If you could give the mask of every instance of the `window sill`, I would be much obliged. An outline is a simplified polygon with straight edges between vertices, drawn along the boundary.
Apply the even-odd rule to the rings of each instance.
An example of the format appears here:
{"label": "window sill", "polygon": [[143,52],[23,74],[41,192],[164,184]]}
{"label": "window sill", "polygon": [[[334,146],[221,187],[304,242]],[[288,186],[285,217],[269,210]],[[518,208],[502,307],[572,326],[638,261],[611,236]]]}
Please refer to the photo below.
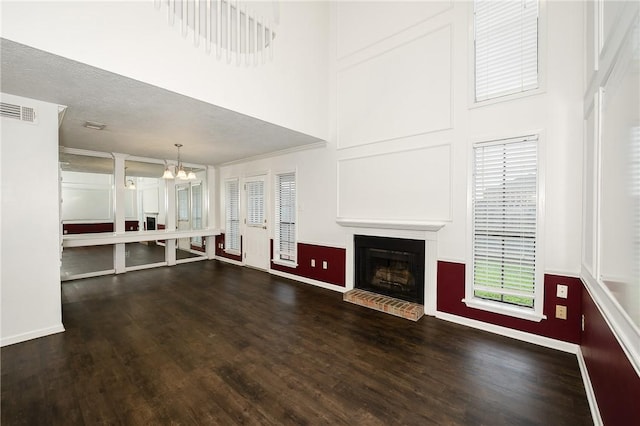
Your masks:
{"label": "window sill", "polygon": [[501,103],[529,97],[532,96],[543,94],[547,91],[542,86],[535,89],[528,90],[523,92],[519,92],[507,95],[500,96],[480,101],[476,101],[473,97],[470,101],[469,109],[473,109],[480,108],[486,106],[493,105]]}
{"label": "window sill", "polygon": [[292,268],[297,268],[298,265],[297,262],[293,261],[289,261],[277,259],[272,259],[272,263],[276,264],[277,265]]}
{"label": "window sill", "polygon": [[478,309],[494,313],[532,321],[539,322],[544,319],[547,319],[546,315],[540,314],[535,312],[531,309],[527,308],[522,308],[514,306],[509,306],[502,303],[473,298],[469,299],[462,299],[466,306],[474,309]]}
{"label": "window sill", "polygon": [[224,249],[223,252],[230,255],[239,256],[241,255],[241,252],[238,250]]}

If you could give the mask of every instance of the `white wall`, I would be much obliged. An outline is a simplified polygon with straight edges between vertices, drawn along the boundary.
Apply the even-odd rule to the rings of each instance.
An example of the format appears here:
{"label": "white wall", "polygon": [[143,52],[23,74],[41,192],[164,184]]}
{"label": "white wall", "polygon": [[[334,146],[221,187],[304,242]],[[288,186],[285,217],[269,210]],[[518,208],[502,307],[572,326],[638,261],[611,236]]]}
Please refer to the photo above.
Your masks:
{"label": "white wall", "polygon": [[274,60],[258,67],[231,64],[207,54],[203,42],[198,49],[192,45],[193,35],[183,38],[180,34],[180,21],[173,27],[168,26],[166,9],[155,10],[153,0],[141,1],[50,1],[36,3],[20,1],[2,1],[2,37],[119,74],[314,136],[325,139],[327,129],[327,48],[328,4],[324,2],[277,2],[279,24],[275,26]]}
{"label": "white wall", "polygon": [[61,187],[62,209],[62,219],[65,223],[81,221],[94,222],[113,222],[113,174],[107,174],[61,171],[62,183]]}
{"label": "white wall", "polygon": [[[347,235],[334,221],[336,216],[370,219],[406,219],[448,222],[438,234],[438,259],[466,262],[468,235],[467,184],[472,142],[540,132],[544,150],[542,167],[546,178],[545,197],[546,203],[544,272],[577,276],[580,270],[582,121],[583,65],[583,4],[578,2],[547,2],[542,18],[544,46],[542,67],[545,83],[540,94],[473,108],[470,101],[472,69],[470,28],[472,21],[472,4],[468,2],[332,2],[331,6],[330,53],[330,136],[326,147],[220,168],[220,189],[226,178],[297,167],[300,181],[299,241],[345,247]],[[224,203],[222,199],[220,216],[224,225]]]}
{"label": "white wall", "polygon": [[37,123],[31,124],[14,119],[2,118],[1,171],[2,194],[1,203],[2,216],[0,224],[1,244],[1,337],[0,342],[2,346],[62,331],[60,275],[60,247],[58,169],[58,106],[30,99],[1,94],[2,101],[34,108],[37,114]]}
{"label": "white wall", "polygon": [[585,65],[587,85],[584,95],[584,201],[582,263],[581,276],[591,296],[604,316],[637,372],[640,372],[640,222],[640,177],[638,173],[640,161],[640,58],[639,24],[640,6],[637,2],[593,1],[586,5],[586,52]]}
{"label": "white wall", "polygon": [[[273,231],[273,222],[275,210],[275,195],[273,190],[276,174],[284,172],[296,171],[296,176],[298,213],[297,217],[299,242],[323,244],[328,246],[345,247],[344,232],[335,222],[336,214],[336,167],[335,148],[328,146],[295,152],[278,156],[224,166],[219,169],[218,182],[221,200],[219,208],[220,227],[224,233],[225,219],[225,180],[239,177],[241,185],[244,178],[261,174],[267,174],[267,182],[270,199],[268,203],[269,209],[267,216],[270,226],[269,232],[270,238],[274,238]],[[241,212],[245,203],[241,195]]]}

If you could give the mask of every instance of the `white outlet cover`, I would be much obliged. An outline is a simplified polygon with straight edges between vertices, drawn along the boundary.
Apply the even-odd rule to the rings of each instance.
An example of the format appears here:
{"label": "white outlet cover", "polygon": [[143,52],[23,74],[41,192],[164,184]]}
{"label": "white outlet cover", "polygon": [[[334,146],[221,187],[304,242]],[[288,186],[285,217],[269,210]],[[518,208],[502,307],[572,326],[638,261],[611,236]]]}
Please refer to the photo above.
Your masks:
{"label": "white outlet cover", "polygon": [[568,287],[567,285],[557,284],[557,292],[556,296],[559,298],[565,298],[565,300],[568,296]]}

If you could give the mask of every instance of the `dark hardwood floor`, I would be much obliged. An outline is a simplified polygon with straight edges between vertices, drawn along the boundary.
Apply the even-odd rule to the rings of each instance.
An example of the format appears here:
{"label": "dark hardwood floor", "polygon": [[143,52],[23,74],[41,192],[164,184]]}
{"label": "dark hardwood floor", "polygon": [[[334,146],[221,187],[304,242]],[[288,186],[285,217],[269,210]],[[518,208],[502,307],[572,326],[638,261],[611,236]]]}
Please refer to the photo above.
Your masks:
{"label": "dark hardwood floor", "polygon": [[216,261],[206,261],[68,282],[62,285],[65,332],[1,349],[1,425],[162,424],[231,424],[460,425],[573,425],[592,424],[576,356],[426,317],[415,323],[341,301],[341,294]]}

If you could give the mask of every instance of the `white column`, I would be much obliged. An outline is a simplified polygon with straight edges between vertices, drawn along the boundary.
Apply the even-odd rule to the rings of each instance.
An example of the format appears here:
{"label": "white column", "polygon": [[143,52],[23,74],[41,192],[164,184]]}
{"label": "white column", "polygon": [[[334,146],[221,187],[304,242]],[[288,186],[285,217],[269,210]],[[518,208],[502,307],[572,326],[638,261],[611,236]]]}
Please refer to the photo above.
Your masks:
{"label": "white column", "polygon": [[[114,160],[114,230],[115,234],[124,234],[126,230],[125,227],[125,165],[125,159],[129,156],[126,154],[116,153],[112,153]],[[125,243],[114,244],[114,268],[116,274],[124,273],[126,269],[126,262]]]}
{"label": "white column", "polygon": [[[166,231],[176,231],[176,201],[175,180],[171,179],[167,179],[165,182],[165,215]],[[168,266],[172,266],[176,264],[176,239],[168,239],[165,244],[165,256]]]}
{"label": "white column", "polygon": [[[207,210],[207,229],[219,229],[218,216],[219,197],[218,196],[218,170],[213,166],[207,166],[207,204],[206,202]],[[215,236],[211,236],[206,238],[207,255],[208,259],[215,259]]]}

